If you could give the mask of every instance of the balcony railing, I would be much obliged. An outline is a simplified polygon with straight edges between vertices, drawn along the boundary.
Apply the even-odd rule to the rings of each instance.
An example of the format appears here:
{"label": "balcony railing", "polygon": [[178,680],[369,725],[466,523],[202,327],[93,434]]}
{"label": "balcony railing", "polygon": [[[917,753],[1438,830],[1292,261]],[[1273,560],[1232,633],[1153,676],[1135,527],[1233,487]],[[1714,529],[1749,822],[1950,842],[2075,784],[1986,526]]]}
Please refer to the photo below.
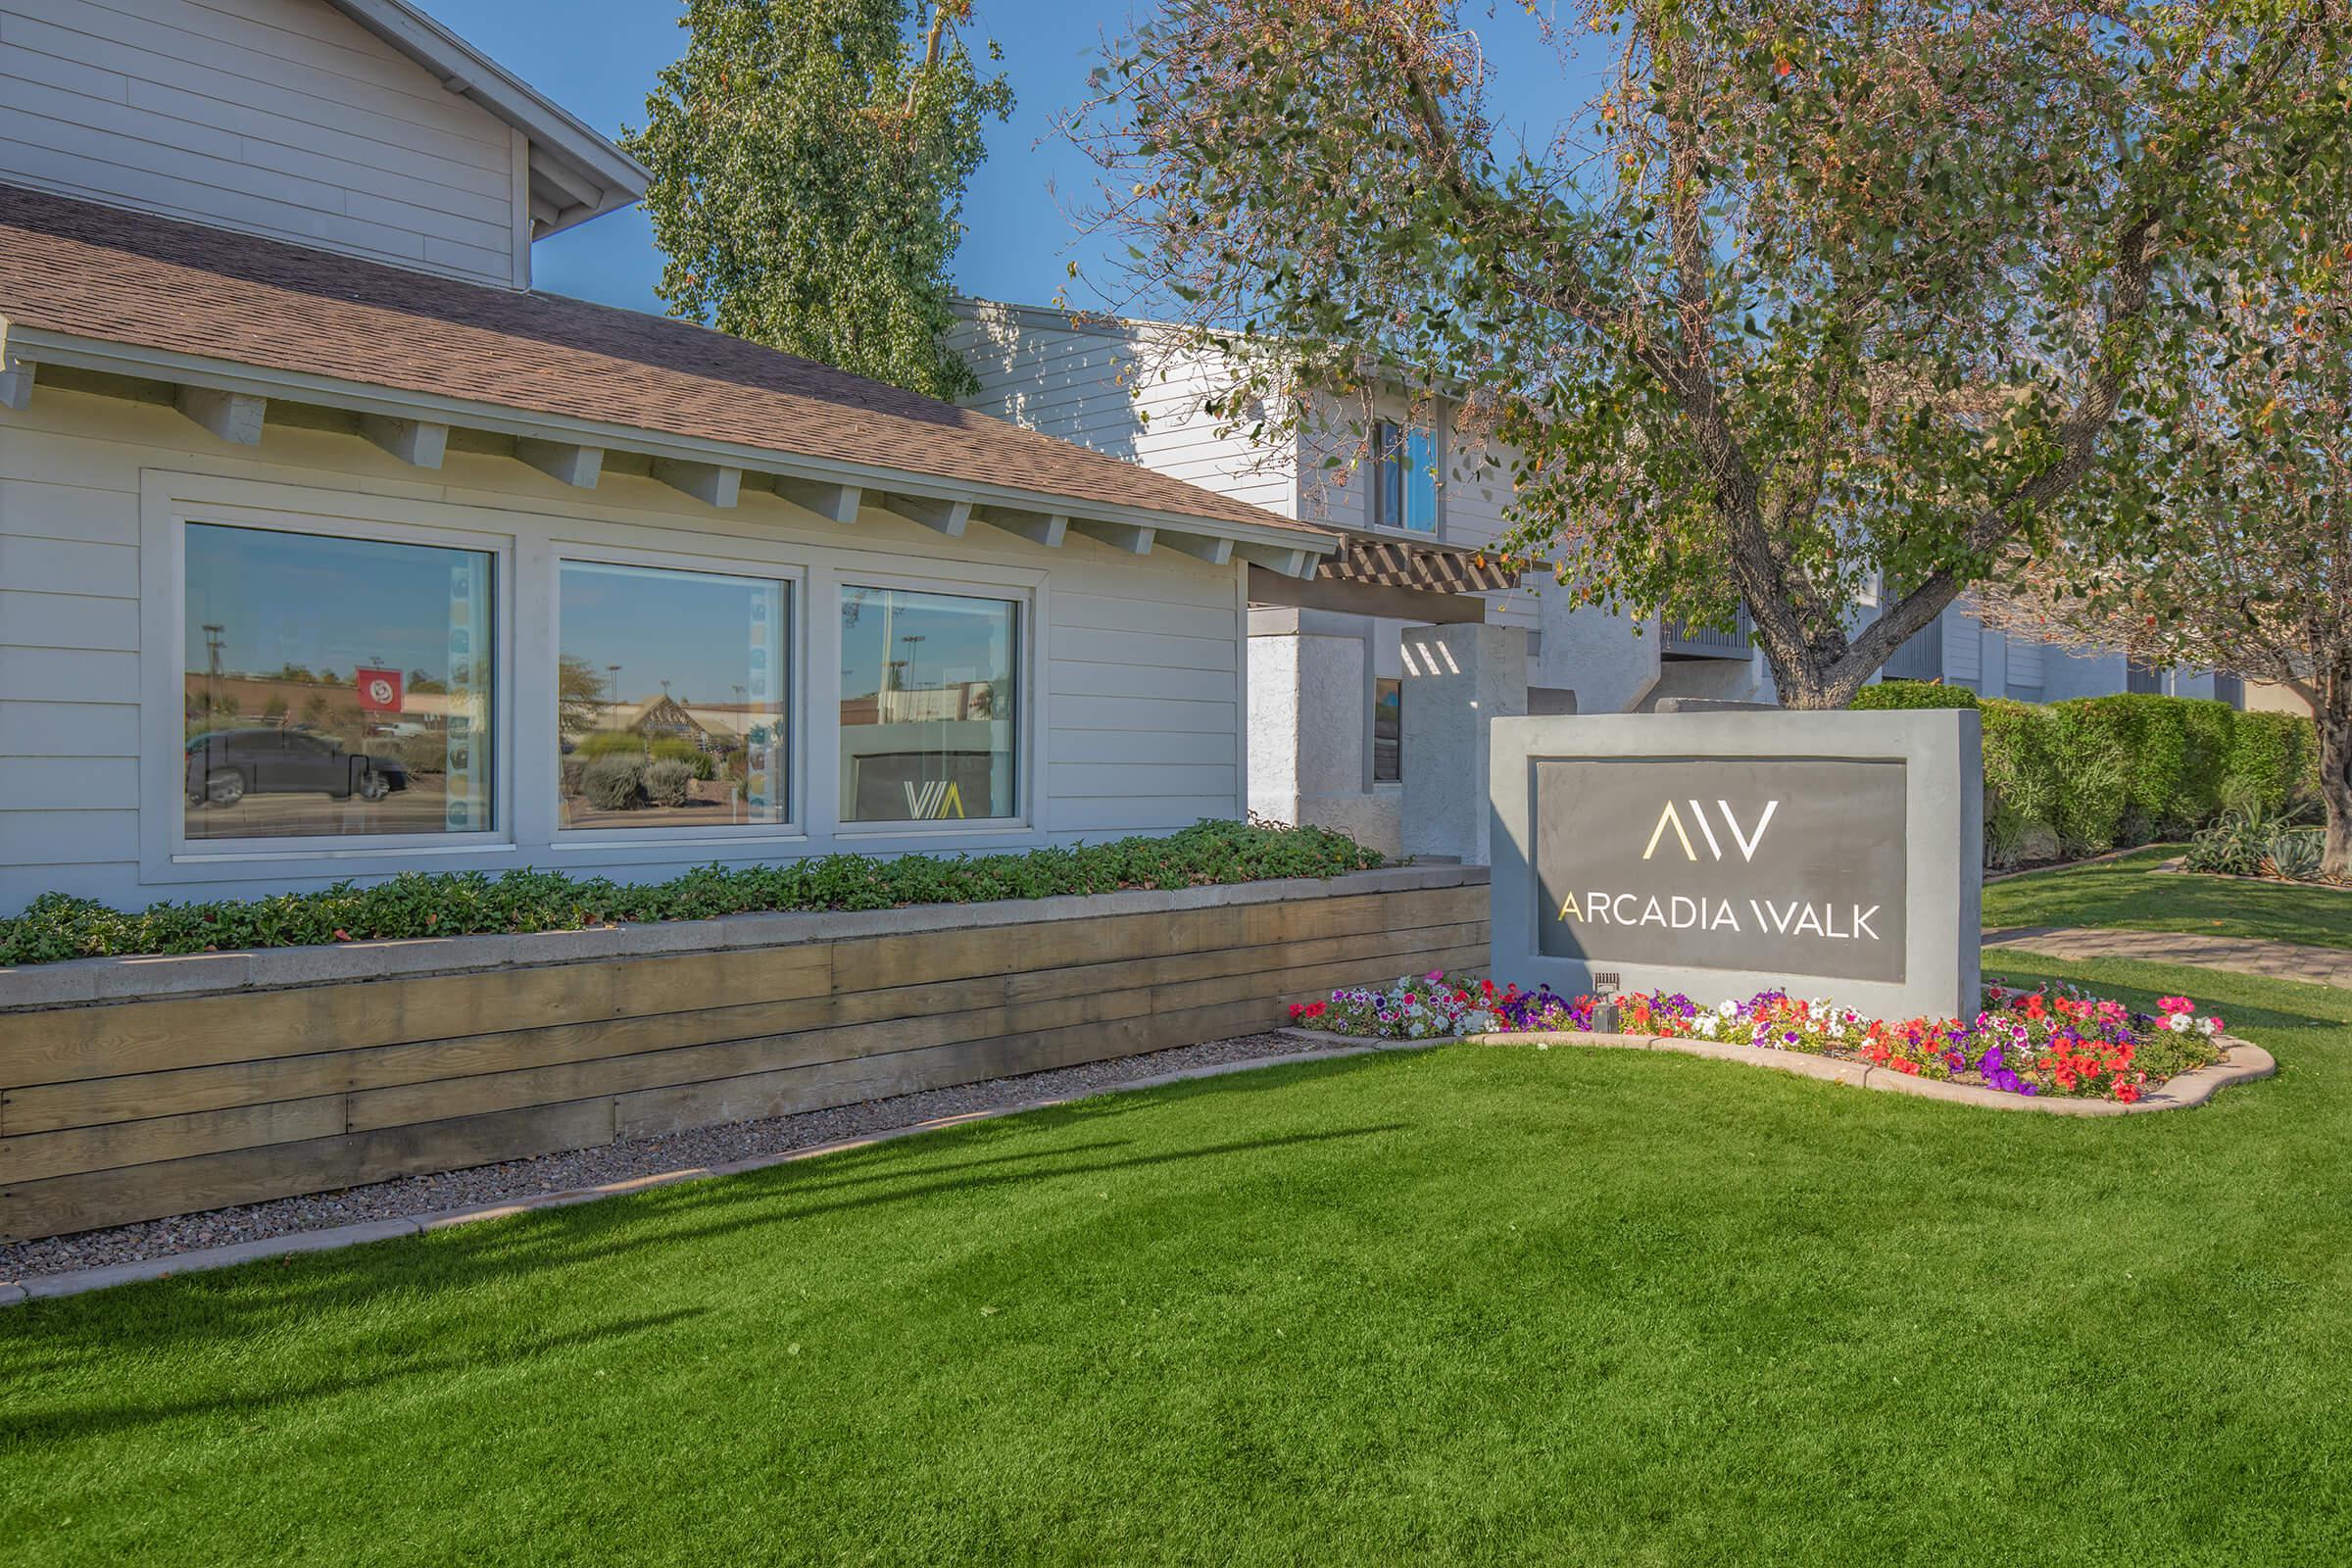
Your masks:
{"label": "balcony railing", "polygon": [[1933,621],[1902,644],[1884,665],[1885,678],[1935,682],[1944,677],[1941,621]]}
{"label": "balcony railing", "polygon": [[1738,612],[1735,628],[1730,630],[1691,627],[1675,620],[1663,621],[1662,655],[1669,659],[1748,659],[1752,653],[1751,641],[1752,620],[1745,607]]}

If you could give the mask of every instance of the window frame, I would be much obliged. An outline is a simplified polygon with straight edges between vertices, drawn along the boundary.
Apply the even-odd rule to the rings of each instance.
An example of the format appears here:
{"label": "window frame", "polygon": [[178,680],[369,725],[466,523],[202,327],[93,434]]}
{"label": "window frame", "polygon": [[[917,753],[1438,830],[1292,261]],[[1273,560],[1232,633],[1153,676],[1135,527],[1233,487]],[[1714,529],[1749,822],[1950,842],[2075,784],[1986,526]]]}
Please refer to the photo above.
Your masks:
{"label": "window frame", "polygon": [[[1383,416],[1372,421],[1372,481],[1367,509],[1370,527],[1405,537],[1439,541],[1446,531],[1443,477],[1445,445],[1442,430],[1436,423],[1421,424]],[[1428,528],[1416,528],[1400,518],[1390,516],[1389,491],[1393,476],[1398,491],[1397,512],[1409,511],[1404,501],[1414,468],[1408,460],[1409,440],[1415,434],[1427,435],[1431,448],[1432,515]]]}
{"label": "window frame", "polygon": [[561,821],[561,743],[553,711],[539,716],[547,723],[551,746],[548,779],[548,844],[567,849],[623,850],[644,845],[800,841],[808,840],[807,718],[808,566],[720,555],[662,553],[557,537],[549,544],[546,565],[546,647],[542,650],[550,699],[563,645],[562,583],[564,564],[572,563],[748,578],[785,585],[787,635],[782,645],[789,663],[785,682],[786,725],[784,765],[787,815],[778,823],[566,828]]}
{"label": "window frame", "polygon": [[[398,515],[407,509],[397,501],[352,492],[302,489],[150,471],[144,477],[142,503],[142,655],[141,880],[160,883],[206,880],[249,868],[254,875],[282,874],[293,861],[316,863],[320,875],[367,875],[369,860],[398,858],[404,869],[430,856],[461,861],[513,852],[516,828],[515,620],[516,542],[511,529],[473,529]],[[192,524],[373,543],[464,550],[490,557],[492,826],[479,831],[188,839],[185,818],[184,726],[187,528]]]}
{"label": "window frame", "polygon": [[[1041,716],[1046,706],[1045,664],[1041,651],[1045,589],[1041,579],[1022,584],[860,569],[853,563],[827,572],[823,666],[834,673],[825,707],[828,741],[824,762],[833,840],[846,844],[878,841],[919,841],[986,834],[1034,835],[1039,775],[1047,763],[1039,741]],[[851,819],[841,796],[840,623],[844,591],[853,588],[875,588],[1012,604],[1014,608],[1014,660],[1016,714],[1013,727],[1014,814],[947,821],[866,821]],[[808,668],[819,662],[812,644]]]}

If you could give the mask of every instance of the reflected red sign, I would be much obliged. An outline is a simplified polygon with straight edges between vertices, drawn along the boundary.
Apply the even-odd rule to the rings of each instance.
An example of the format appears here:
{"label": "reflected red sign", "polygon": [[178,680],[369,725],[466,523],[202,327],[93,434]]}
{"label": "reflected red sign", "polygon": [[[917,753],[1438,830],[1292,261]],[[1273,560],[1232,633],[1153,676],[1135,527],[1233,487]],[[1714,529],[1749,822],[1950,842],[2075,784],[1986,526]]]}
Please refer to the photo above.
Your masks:
{"label": "reflected red sign", "polygon": [[355,681],[360,707],[368,711],[398,711],[402,709],[403,689],[403,675],[399,669],[362,667],[355,671]]}

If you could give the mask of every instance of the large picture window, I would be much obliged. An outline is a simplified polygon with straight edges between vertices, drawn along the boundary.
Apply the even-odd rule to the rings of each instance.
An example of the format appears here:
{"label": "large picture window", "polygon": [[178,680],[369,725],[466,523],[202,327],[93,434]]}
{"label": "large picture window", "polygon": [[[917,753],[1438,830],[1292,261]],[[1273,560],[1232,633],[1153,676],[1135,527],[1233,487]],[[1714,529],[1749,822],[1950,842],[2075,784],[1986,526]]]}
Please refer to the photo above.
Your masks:
{"label": "large picture window", "polygon": [[1016,817],[1017,606],[1002,600],[845,584],[841,591],[841,818],[847,823]]}
{"label": "large picture window", "polygon": [[785,583],[747,576],[570,561],[560,566],[558,722],[562,752],[558,780],[561,826],[576,829],[776,824],[788,820],[787,787],[789,600]]}
{"label": "large picture window", "polygon": [[479,551],[191,522],[185,529],[183,681],[184,836],[190,843],[230,839],[482,832],[493,828],[493,556]]}

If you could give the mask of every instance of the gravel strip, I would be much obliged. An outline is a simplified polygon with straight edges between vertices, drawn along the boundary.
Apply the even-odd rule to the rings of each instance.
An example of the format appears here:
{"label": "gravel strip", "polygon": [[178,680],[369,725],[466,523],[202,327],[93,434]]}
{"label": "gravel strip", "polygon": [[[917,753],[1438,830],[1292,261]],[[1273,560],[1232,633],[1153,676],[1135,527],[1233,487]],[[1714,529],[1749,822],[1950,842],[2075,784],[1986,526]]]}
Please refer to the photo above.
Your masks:
{"label": "gravel strip", "polygon": [[1034,1100],[1084,1096],[1161,1074],[1245,1060],[1329,1050],[1330,1041],[1264,1033],[757,1121],[721,1125],[439,1174],[391,1180],[320,1195],[287,1199],[0,1247],[0,1284],[372,1220],[407,1217],[774,1154]]}

